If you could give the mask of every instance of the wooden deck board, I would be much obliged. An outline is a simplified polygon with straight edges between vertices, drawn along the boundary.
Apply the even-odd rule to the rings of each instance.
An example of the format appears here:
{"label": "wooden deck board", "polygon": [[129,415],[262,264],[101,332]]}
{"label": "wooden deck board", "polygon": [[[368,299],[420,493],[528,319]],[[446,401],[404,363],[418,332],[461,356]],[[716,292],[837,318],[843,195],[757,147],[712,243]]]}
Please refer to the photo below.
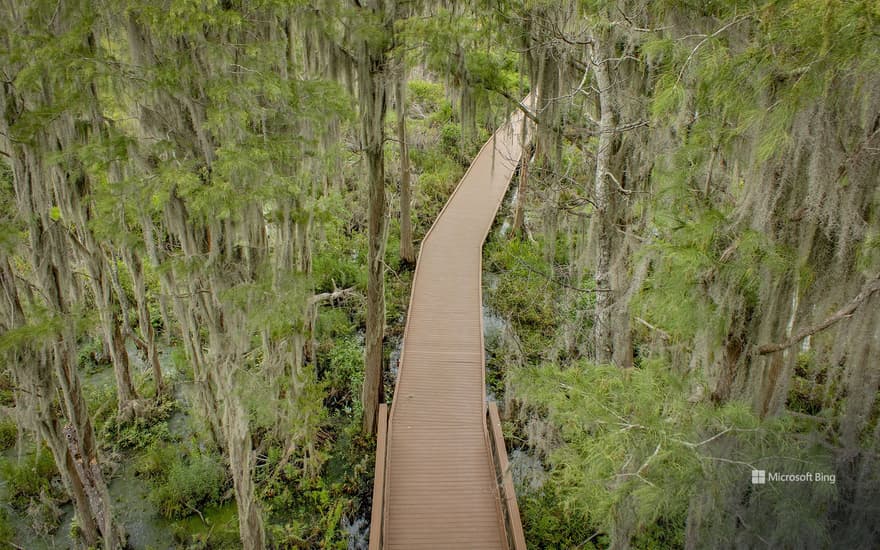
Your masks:
{"label": "wooden deck board", "polygon": [[481,249],[521,155],[522,113],[515,113],[481,150],[423,241],[417,263],[403,345],[400,371],[390,415],[385,479],[383,540],[385,548],[474,548],[501,549],[507,547],[498,488],[486,426],[485,377],[481,306]]}

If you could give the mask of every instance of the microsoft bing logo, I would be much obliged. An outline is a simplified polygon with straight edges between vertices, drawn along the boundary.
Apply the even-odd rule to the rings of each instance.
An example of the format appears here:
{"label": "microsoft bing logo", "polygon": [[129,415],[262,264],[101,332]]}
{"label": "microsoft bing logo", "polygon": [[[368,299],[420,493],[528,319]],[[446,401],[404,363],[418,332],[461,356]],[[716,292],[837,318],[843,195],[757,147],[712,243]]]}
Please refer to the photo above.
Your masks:
{"label": "microsoft bing logo", "polygon": [[752,470],[751,475],[751,480],[752,484],[766,484],[766,470]]}

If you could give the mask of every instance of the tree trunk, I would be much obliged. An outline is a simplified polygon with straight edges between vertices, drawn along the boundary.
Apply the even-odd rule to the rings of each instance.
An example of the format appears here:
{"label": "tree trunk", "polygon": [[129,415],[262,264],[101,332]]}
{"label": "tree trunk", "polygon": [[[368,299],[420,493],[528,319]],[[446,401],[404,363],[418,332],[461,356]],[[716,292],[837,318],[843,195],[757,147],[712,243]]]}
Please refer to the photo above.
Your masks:
{"label": "tree trunk", "polygon": [[613,352],[612,317],[614,302],[614,296],[610,286],[612,278],[611,269],[613,246],[612,192],[610,186],[609,166],[612,146],[613,116],[613,108],[611,102],[611,85],[606,62],[597,55],[597,47],[593,46],[593,57],[592,62],[598,93],[600,113],[599,132],[597,148],[594,190],[593,194],[596,212],[593,218],[593,230],[596,247],[596,260],[594,270],[594,278],[597,291],[595,308],[594,331],[595,360],[600,363],[612,362]]}
{"label": "tree trunk", "polygon": [[[224,409],[222,427],[224,432],[226,449],[229,459],[230,470],[234,485],[239,521],[239,531],[243,548],[250,550],[262,550],[265,546],[265,532],[260,507],[255,495],[253,479],[254,453],[246,410],[237,397],[231,399],[227,398],[222,405],[217,403]],[[219,371],[215,375],[218,381],[220,396],[235,396],[233,385],[233,366],[229,364],[217,364],[215,368]]]}
{"label": "tree trunk", "polygon": [[115,305],[111,299],[111,291],[108,278],[107,267],[103,260],[103,256],[97,258],[95,254],[89,254],[82,259],[89,265],[91,277],[91,284],[96,306],[99,313],[103,338],[107,346],[113,367],[117,391],[117,409],[120,414],[127,410],[130,402],[137,398],[130,374],[130,367],[127,352],[119,326],[117,315],[112,311]]}
{"label": "tree trunk", "polygon": [[158,352],[154,329],[151,322],[147,301],[146,288],[142,261],[132,250],[126,249],[124,253],[124,260],[129,270],[136,303],[139,330],[147,358],[147,362],[151,367],[156,387],[156,397],[164,394],[166,390],[165,384],[158,357]]}
{"label": "tree trunk", "polygon": [[524,221],[524,206],[528,180],[529,160],[528,156],[524,156],[522,160],[518,181],[516,201],[514,211],[513,221],[510,232],[509,238],[513,239],[517,237],[523,229]]}
{"label": "tree trunk", "polygon": [[[384,286],[384,255],[386,240],[386,207],[384,161],[384,123],[386,110],[385,89],[385,76],[387,57],[383,43],[374,41],[362,43],[358,67],[358,92],[361,111],[361,139],[366,155],[368,183],[368,270],[365,371],[362,400],[364,409],[363,430],[366,434],[375,433],[379,403],[383,400],[383,343],[385,323]],[[374,13],[384,18],[383,1],[379,0],[370,5]],[[391,32],[386,27],[382,32]]]}
{"label": "tree trunk", "polygon": [[[516,238],[523,229],[524,221],[524,214],[527,185],[529,176],[530,152],[526,142],[528,138],[527,128],[528,122],[528,118],[523,116],[522,129],[522,149],[524,153],[522,157],[519,175],[515,206],[512,226],[510,232],[510,239]],[[533,110],[535,109],[536,96],[532,94],[532,104],[528,107]]]}
{"label": "tree trunk", "polygon": [[411,172],[407,136],[407,100],[406,95],[407,79],[405,66],[402,62],[396,88],[396,104],[398,113],[397,120],[397,130],[400,152],[400,257],[402,261],[410,265],[414,264],[416,259],[414,250],[411,217]]}

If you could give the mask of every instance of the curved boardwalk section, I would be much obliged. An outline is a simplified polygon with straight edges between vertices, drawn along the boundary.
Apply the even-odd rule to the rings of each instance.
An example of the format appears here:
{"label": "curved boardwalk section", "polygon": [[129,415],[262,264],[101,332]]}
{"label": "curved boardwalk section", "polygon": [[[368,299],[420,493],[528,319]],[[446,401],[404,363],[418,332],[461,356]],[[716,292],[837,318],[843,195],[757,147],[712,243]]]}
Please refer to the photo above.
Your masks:
{"label": "curved boardwalk section", "polygon": [[481,266],[482,246],[520,158],[522,114],[518,112],[483,147],[423,241],[414,278],[399,377],[389,418],[383,517],[383,547],[387,549],[449,549],[507,548],[499,491],[486,426],[484,355],[481,312]]}

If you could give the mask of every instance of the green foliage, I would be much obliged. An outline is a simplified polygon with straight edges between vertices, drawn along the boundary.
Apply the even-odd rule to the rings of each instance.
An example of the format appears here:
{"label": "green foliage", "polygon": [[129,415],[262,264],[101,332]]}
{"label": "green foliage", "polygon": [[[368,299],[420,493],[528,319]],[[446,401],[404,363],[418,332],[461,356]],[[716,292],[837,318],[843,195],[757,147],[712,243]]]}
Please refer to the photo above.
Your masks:
{"label": "green foliage", "polygon": [[[187,455],[176,454],[164,474],[158,473],[156,486],[150,493],[150,499],[165,518],[183,518],[210,505],[219,503],[224,490],[228,484],[226,470],[219,456],[209,453],[196,452]],[[145,472],[154,472],[150,468],[151,464],[145,464]],[[163,456],[153,458],[167,458]]]}
{"label": "green foliage", "polygon": [[169,354],[171,362],[176,372],[181,373],[185,379],[192,380],[194,375],[192,364],[187,357],[184,349],[180,346],[176,346],[171,349]]}
{"label": "green foliage", "polygon": [[18,433],[18,428],[13,418],[3,417],[0,420],[0,451],[8,449],[15,445]]}
{"label": "green foliage", "polygon": [[520,509],[525,537],[530,546],[536,548],[580,548],[591,550],[608,547],[608,539],[606,535],[593,531],[591,525],[585,522],[571,520],[562,499],[552,487],[545,485],[539,492],[518,495],[518,504]]}
{"label": "green foliage", "polygon": [[0,543],[11,543],[15,534],[15,530],[13,525],[9,518],[9,514],[5,508],[0,508]]}
{"label": "green foliage", "polygon": [[104,445],[115,451],[144,449],[158,441],[166,441],[171,439],[168,424],[168,420],[178,405],[174,400],[163,400],[162,402],[151,407],[142,414],[138,414],[131,420],[122,419],[116,414],[110,415],[105,421],[98,425],[98,437]]}
{"label": "green foliage", "polygon": [[94,372],[109,364],[109,357],[104,356],[104,349],[102,341],[97,338],[88,338],[78,346],[78,352],[77,363],[79,367],[87,372]]}
{"label": "green foliage", "polygon": [[0,406],[13,407],[15,402],[13,393],[14,385],[9,371],[0,371]]}
{"label": "green foliage", "polygon": [[[824,513],[835,499],[834,484],[816,484],[802,489],[797,506],[791,502],[790,493],[781,494],[771,486],[751,489],[760,493],[760,498],[745,502],[735,495],[746,493],[751,469],[796,473],[815,471],[833,472],[827,450],[816,449],[792,432],[794,425],[786,418],[761,421],[752,414],[748,405],[734,401],[720,406],[689,400],[690,384],[660,361],[646,360],[642,368],[627,372],[615,367],[582,363],[562,369],[552,365],[522,369],[512,377],[515,390],[530,406],[546,411],[548,419],[559,431],[560,444],[549,456],[552,483],[559,496],[569,522],[587,522],[597,531],[612,534],[622,518],[627,518],[644,548],[678,546],[683,540],[684,518],[693,499],[699,490],[730,497],[720,498],[709,514],[714,537],[721,536],[723,519],[735,513],[752,519],[761,518],[762,529],[754,532],[795,548],[806,537],[826,537]],[[809,535],[773,528],[769,522],[791,512],[799,515],[810,528]]]}
{"label": "green foliage", "polygon": [[194,514],[174,522],[171,528],[175,547],[190,550],[237,550],[241,548],[241,542],[238,527],[237,508],[234,500],[219,506],[208,506],[202,511],[201,516]]}
{"label": "green foliage", "polygon": [[465,59],[465,70],[473,84],[488,90],[493,90],[516,93],[520,78],[516,68],[517,62],[516,56],[512,51],[502,52],[498,49],[474,51]]}
{"label": "green foliage", "polygon": [[[423,205],[421,219],[425,219],[425,226],[429,225],[445,203],[463,173],[463,169],[454,157],[443,152],[439,149],[425,150],[414,149],[410,151],[413,169],[419,176],[415,191],[418,197],[419,203]],[[455,140],[459,140],[459,134],[454,132]],[[427,231],[427,227],[424,227],[423,232]]]}
{"label": "green foliage", "polygon": [[344,503],[340,501],[335,501],[331,504],[329,494],[326,490],[316,492],[312,491],[307,495],[310,500],[309,507],[323,512],[319,521],[315,523],[307,523],[296,519],[282,525],[271,525],[269,529],[270,536],[276,548],[289,549],[307,547],[316,547],[341,550],[347,548],[347,542],[338,530],[338,526],[342,516]]}
{"label": "green foliage", "polygon": [[654,98],[652,104],[652,114],[655,119],[660,119],[678,110],[684,98],[684,86],[671,75],[667,75],[658,79],[655,89]]}
{"label": "green foliage", "polygon": [[[307,363],[291,375],[278,376],[273,380],[274,384],[273,393],[277,392],[286,398],[278,398],[267,394],[266,383],[248,373],[240,373],[236,378],[237,390],[250,417],[250,428],[257,434],[278,426],[280,417],[282,428],[288,430],[287,437],[296,442],[306,444],[318,436],[321,427],[327,416],[327,412],[322,405],[325,394],[325,386],[318,379],[315,366]],[[305,462],[303,468],[311,468],[313,464]]]}
{"label": "green foliage", "polygon": [[[373,442],[361,434],[359,415],[342,414],[330,417],[322,430],[324,437],[297,448],[292,456],[288,456],[285,450],[277,446],[268,447],[265,462],[258,471],[256,479],[265,511],[269,519],[267,529],[273,548],[346,548],[347,534],[339,529],[341,518],[360,515],[359,506],[372,487],[373,462],[375,458]],[[357,342],[345,340],[347,349],[339,349],[335,354],[340,363],[351,361],[352,371],[358,363],[362,370],[362,359],[357,363],[356,356],[363,354]]]}
{"label": "green foliage", "polygon": [[439,106],[437,110],[430,114],[427,120],[432,127],[441,127],[448,123],[456,122],[459,118],[459,115],[450,101],[443,101]]}
{"label": "green foliage", "polygon": [[413,79],[408,81],[407,85],[409,93],[408,98],[410,104],[420,109],[430,113],[438,110],[446,103],[443,86],[437,83],[424,80]]}
{"label": "green foliage", "polygon": [[272,339],[277,339],[293,331],[302,330],[304,311],[304,303],[309,291],[304,277],[291,273],[281,277],[274,277],[266,273],[254,281],[237,285],[222,293],[222,297],[226,303],[226,311],[241,313],[246,320],[246,327],[254,337],[266,331]]}
{"label": "green foliage", "polygon": [[[831,411],[823,409],[827,391],[825,385],[828,381],[827,365],[818,365],[814,351],[799,353],[790,384],[788,397],[786,403],[787,410],[812,416],[823,417],[828,416]],[[836,381],[831,381],[832,387],[836,387]]]}
{"label": "green foliage", "polygon": [[87,407],[95,425],[100,426],[110,421],[114,420],[117,410],[117,394],[115,386],[111,382],[99,381],[98,383],[86,385],[83,389],[85,396]]}
{"label": "green foliage", "polygon": [[364,349],[363,344],[357,337],[351,336],[335,340],[327,354],[328,366],[325,373],[325,381],[327,389],[327,401],[331,409],[341,408],[344,413],[350,416],[360,417],[362,413],[361,390],[363,382]]}
{"label": "green foliage", "polygon": [[[386,251],[386,263],[393,272],[386,282],[386,318],[392,320],[403,320],[406,314],[411,293],[411,284],[414,271],[409,269],[404,269],[400,261],[399,248],[399,231],[393,238],[389,238],[389,245]],[[393,334],[390,330],[387,334]]]}
{"label": "green foliage", "polygon": [[460,124],[450,122],[441,127],[440,138],[440,145],[443,152],[448,155],[453,156],[459,151],[461,144],[461,134],[462,132]]}
{"label": "green foliage", "polygon": [[361,231],[354,225],[361,215],[366,216],[361,212],[354,196],[344,197],[337,195],[327,206],[331,216],[324,225],[325,238],[317,244],[313,260],[313,279],[316,292],[328,292],[343,288],[356,287],[365,293],[367,281],[365,262],[367,253],[365,231]]}
{"label": "green foliage", "polygon": [[[94,134],[44,157],[54,170],[84,173],[89,192],[82,199],[95,214],[86,229],[63,200],[48,197],[41,216],[71,232],[91,230],[99,242],[143,252],[138,220],[143,211],[155,221],[157,243],[172,257],[158,266],[146,265],[151,315],[157,320],[157,295],[177,297],[187,286],[205,299],[218,296],[203,284],[236,271],[243,221],[254,215],[273,243],[261,251],[272,255],[281,223],[307,227],[316,254],[310,276],[260,273],[222,292],[217,324],[243,319],[253,343],[233,382],[258,440],[270,426],[292,440],[281,447],[270,442],[257,476],[271,516],[270,534],[277,547],[336,547],[343,541],[337,524],[363,494],[370,453],[354,435],[360,410],[363,352],[356,331],[363,323],[363,307],[323,308],[319,311],[317,364],[270,380],[260,376],[261,332],[286,346],[305,330],[305,303],[311,293],[366,286],[365,208],[351,145],[352,102],[341,84],[315,78],[291,60],[314,53],[275,25],[292,14],[287,2],[267,2],[245,8],[225,2],[159,4],[139,1],[101,7],[45,3],[24,6],[1,26],[10,91],[23,97],[11,102],[8,140],[26,147],[52,142],[46,130],[71,118],[86,133],[98,108]],[[671,345],[687,350],[701,330],[714,347],[734,320],[763,318],[762,297],[771,281],[796,273],[808,288],[817,266],[799,265],[774,235],[754,229],[736,203],[755,183],[709,181],[705,167],[716,162],[716,180],[726,177],[733,162],[772,164],[796,143],[791,126],[807,104],[836,101],[830,91],[842,80],[857,82],[852,94],[868,96],[880,57],[876,1],[653,2],[625,15],[610,1],[580,2],[561,34],[581,27],[623,52],[614,70],[630,70],[645,57],[651,93],[622,101],[621,123],[628,123],[635,102],[652,114],[661,145],[626,167],[627,177],[656,161],[647,201],[639,190],[625,198],[631,215],[647,225],[620,228],[647,243],[651,269],[632,310],[670,335]],[[808,495],[815,509],[806,513],[768,492],[738,493],[743,465],[774,454],[825,465],[788,436],[802,428],[786,421],[758,422],[740,402],[717,406],[686,400],[690,387],[651,357],[647,346],[638,370],[630,373],[589,365],[538,367],[518,373],[516,392],[557,426],[562,443],[550,456],[555,485],[522,501],[529,537],[541,547],[606,547],[620,518],[634,517],[636,547],[681,547],[685,513],[697,487],[707,487],[721,502],[752,500],[745,511],[719,505],[717,512],[751,525],[812,519],[789,534],[827,542],[815,519],[828,505],[829,495]],[[543,47],[524,50],[525,26],[546,21],[527,17],[559,6],[544,0],[477,8],[446,7],[397,25],[402,44],[419,48],[421,74],[434,74],[475,101],[477,110],[464,121],[439,83],[410,81],[411,125],[417,235],[423,234],[451,192],[477,143],[469,125],[510,109],[501,96],[518,94],[526,79],[519,72],[520,54],[544,56]],[[165,516],[178,518],[217,501],[227,483],[219,457],[167,446],[169,406],[127,423],[116,417],[113,384],[102,385],[86,382],[89,410],[102,443],[116,450],[138,450],[140,474],[157,485],[152,497]],[[557,267],[582,243],[568,242],[560,230],[554,258],[547,262],[540,242],[492,242],[487,266],[498,273],[498,286],[486,293],[489,306],[512,323],[528,363],[537,363],[565,320],[588,333],[592,293],[560,305]],[[390,46],[379,14],[324,2],[315,22],[298,3],[293,13],[322,32],[339,30],[373,47]],[[0,334],[0,351],[46,347],[69,325],[86,321],[33,311],[27,325]],[[0,161],[0,250],[25,255],[23,221],[17,217],[10,163]],[[829,373],[806,355],[795,368],[787,406],[802,413],[820,414],[820,381]],[[409,298],[409,274],[400,274],[394,230],[386,249],[388,318],[397,320]],[[181,253],[179,232],[168,223],[173,191],[196,240],[237,250],[230,258],[222,251]],[[858,268],[871,277],[879,262],[875,207],[856,216],[868,229],[858,251]],[[141,27],[153,65],[136,62],[112,24],[117,18]],[[28,499],[46,477],[38,452],[30,474],[17,466],[7,472]],[[578,185],[587,179],[589,151],[576,151],[562,171]],[[559,59],[577,62],[585,48],[565,35],[551,41]],[[103,359],[99,341],[82,346],[78,364],[91,374]],[[226,544],[200,531],[178,538],[199,548]],[[173,269],[180,289],[161,289],[156,270]],[[579,98],[561,120],[587,120]],[[13,440],[16,426],[0,422],[0,447]],[[179,348],[171,360],[192,379],[192,369]],[[797,547],[800,539],[777,535],[768,546]],[[592,99],[595,82],[585,79],[577,95]],[[2,405],[12,405],[12,388],[0,383]],[[496,369],[489,385],[499,390],[504,370]],[[643,14],[653,29],[633,31]],[[563,201],[583,200],[568,189],[561,190]],[[844,143],[856,166],[858,144]],[[21,284],[39,279],[25,269]],[[565,282],[590,289],[591,280]],[[839,187],[853,186],[847,173]],[[873,124],[873,111],[860,116]]]}
{"label": "green foliage", "polygon": [[[642,316],[680,341],[692,339],[698,330],[707,330],[719,339],[725,334],[734,315],[740,308],[760,308],[761,283],[768,279],[778,279],[794,268],[794,257],[765,234],[747,228],[737,229],[734,221],[723,211],[690,202],[689,193],[672,184],[660,196],[655,216],[658,237],[641,252],[656,258],[653,271],[634,302],[634,309]],[[707,288],[710,283],[723,286],[736,299],[726,300],[710,293]]]}
{"label": "green foliage", "polygon": [[[519,81],[519,76],[516,70],[517,58],[513,52],[512,35],[504,32],[503,26],[493,25],[490,20],[491,12],[486,17],[465,11],[441,9],[432,17],[409,20],[405,34],[408,40],[424,44],[425,60],[428,67],[440,74],[450,75],[457,81],[477,91],[494,91],[515,92]],[[455,43],[458,48],[450,48]]]}
{"label": "green foliage", "polygon": [[173,445],[166,442],[160,442],[154,441],[138,457],[135,464],[135,470],[138,476],[155,481],[161,481],[165,480],[171,467],[178,459],[178,449]]}
{"label": "green foliage", "polygon": [[35,311],[28,324],[11,329],[0,335],[0,352],[12,350],[26,349],[30,347],[36,347],[53,341],[62,330],[65,322],[60,316],[54,315],[43,309]]}
{"label": "green foliage", "polygon": [[356,328],[352,323],[348,313],[344,308],[326,307],[319,310],[316,326],[316,336],[319,341],[325,340],[330,341],[335,338],[342,337],[351,336]]}
{"label": "green foliage", "polygon": [[[880,224],[872,224],[873,229],[857,249],[857,260],[859,269],[866,274],[875,273],[880,271],[880,229],[876,229]],[[880,206],[876,209],[880,212]],[[879,196],[877,202],[880,202]]]}
{"label": "green foliage", "polygon": [[530,358],[537,358],[556,333],[556,328],[559,321],[554,293],[558,289],[550,280],[553,276],[552,266],[547,264],[542,254],[540,244],[528,241],[500,239],[491,243],[486,252],[487,256],[486,268],[499,274],[497,287],[487,292],[486,301],[491,308],[510,321],[523,343],[522,348]]}
{"label": "green foliage", "polygon": [[21,220],[16,215],[15,195],[13,184],[13,175],[11,167],[8,163],[4,162],[0,164],[0,252],[7,253],[12,252],[22,239],[23,235]]}
{"label": "green foliage", "polygon": [[81,540],[82,535],[83,535],[81,527],[79,523],[79,519],[74,515],[71,519],[68,534],[71,540]]}
{"label": "green foliage", "polygon": [[323,478],[317,478],[299,490],[297,495],[293,495],[289,489],[283,488],[277,494],[274,490],[269,500],[270,509],[275,508],[276,513],[281,510],[290,510],[282,523],[270,525],[268,531],[274,547],[286,549],[291,548],[313,547],[343,549],[347,547],[344,534],[338,530],[343,513],[352,507],[351,497],[344,494],[343,485],[327,483]]}
{"label": "green foliage", "polygon": [[0,477],[5,482],[7,498],[11,505],[20,510],[27,508],[32,501],[38,501],[41,493],[45,492],[50,497],[59,497],[57,488],[51,481],[58,475],[51,452],[45,446],[26,454],[21,461],[9,459],[0,459]]}

